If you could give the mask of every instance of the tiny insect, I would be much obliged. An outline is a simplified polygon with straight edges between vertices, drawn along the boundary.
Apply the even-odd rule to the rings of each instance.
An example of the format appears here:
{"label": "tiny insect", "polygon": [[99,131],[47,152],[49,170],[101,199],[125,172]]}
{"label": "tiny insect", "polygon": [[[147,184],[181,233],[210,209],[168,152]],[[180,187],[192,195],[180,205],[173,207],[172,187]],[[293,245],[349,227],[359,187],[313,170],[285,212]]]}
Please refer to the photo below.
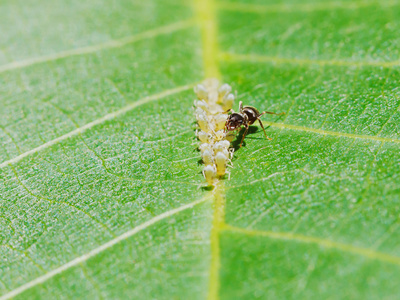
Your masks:
{"label": "tiny insect", "polygon": [[213,185],[215,179],[217,175],[217,170],[215,165],[207,165],[203,170],[203,175],[209,185]]}
{"label": "tiny insect", "polygon": [[230,178],[230,173],[227,169],[227,164],[229,160],[228,155],[227,155],[222,152],[218,152],[215,157],[216,169],[218,177],[219,176],[223,176],[224,174],[228,174],[228,181]]}
{"label": "tiny insect", "polygon": [[225,131],[232,131],[240,129],[243,125],[245,127],[245,131],[242,137],[239,147],[241,147],[244,139],[248,131],[250,125],[251,125],[257,120],[258,120],[264,132],[266,139],[271,140],[267,135],[264,127],[261,121],[260,117],[265,114],[269,114],[282,115],[286,112],[277,113],[265,111],[261,113],[254,107],[250,106],[243,106],[242,101],[240,101],[239,106],[239,112],[237,113],[233,112],[231,109],[227,112],[232,112],[229,116],[225,124]]}

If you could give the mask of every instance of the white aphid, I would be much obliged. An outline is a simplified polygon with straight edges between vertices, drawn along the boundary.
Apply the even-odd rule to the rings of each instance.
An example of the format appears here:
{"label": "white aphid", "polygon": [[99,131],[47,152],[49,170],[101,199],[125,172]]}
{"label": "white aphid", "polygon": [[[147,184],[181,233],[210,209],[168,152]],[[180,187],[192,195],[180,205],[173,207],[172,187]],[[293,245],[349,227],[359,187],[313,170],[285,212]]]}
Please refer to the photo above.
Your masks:
{"label": "white aphid", "polygon": [[212,150],[212,145],[208,143],[204,143],[200,145],[199,148],[200,152],[202,153],[206,150],[212,151],[213,149]]}
{"label": "white aphid", "polygon": [[216,131],[214,135],[215,139],[215,141],[219,141],[225,138],[226,134],[224,131],[225,130],[220,130]]}
{"label": "white aphid", "polygon": [[213,115],[215,115],[223,113],[224,111],[221,106],[221,105],[214,103],[209,105],[209,109],[208,112]]}
{"label": "white aphid", "polygon": [[203,100],[208,100],[208,92],[205,86],[201,84],[199,84],[194,87],[194,91],[198,98],[198,99]]}
{"label": "white aphid", "polygon": [[214,131],[215,125],[209,121],[208,117],[207,116],[203,114],[198,114],[200,115],[196,115],[197,120],[200,128],[202,131],[210,133]]}
{"label": "white aphid", "polygon": [[209,91],[213,91],[218,90],[219,82],[219,80],[215,78],[209,78],[205,80],[204,79],[203,86]]}
{"label": "white aphid", "polygon": [[202,154],[202,158],[203,162],[205,165],[209,165],[213,164],[214,161],[213,156],[213,152],[209,150],[205,150]]}
{"label": "white aphid", "polygon": [[224,154],[225,157],[229,159],[227,160],[230,160],[230,153],[227,149],[223,149],[223,150],[217,152],[222,152],[220,153]]}
{"label": "white aphid", "polygon": [[217,170],[217,174],[218,176],[222,176],[226,173],[229,173],[226,169],[229,158],[226,157],[222,152],[218,152],[215,157],[215,161]]}
{"label": "white aphid", "polygon": [[218,102],[219,96],[218,91],[211,91],[210,93],[209,91],[208,98],[210,100],[208,100],[210,104],[214,104]]}
{"label": "white aphid", "polygon": [[223,84],[218,90],[218,91],[220,98],[224,97],[225,95],[230,93],[232,89],[230,85],[228,84]]}
{"label": "white aphid", "polygon": [[197,107],[195,110],[196,120],[198,116],[207,116],[207,111],[200,107]]}
{"label": "white aphid", "polygon": [[203,100],[195,100],[194,102],[194,106],[203,110],[207,112],[209,111],[209,107],[207,103]]}
{"label": "white aphid", "polygon": [[218,114],[213,117],[214,118],[215,126],[215,130],[219,130],[224,129],[228,115],[226,114]]}
{"label": "white aphid", "polygon": [[222,102],[222,107],[224,111],[228,111],[228,110],[232,109],[234,101],[234,97],[235,98],[233,94],[228,94],[224,96]]}
{"label": "white aphid", "polygon": [[217,175],[217,171],[215,165],[207,165],[203,170],[203,176],[204,176],[206,180],[209,185],[213,185],[215,179]]}
{"label": "white aphid", "polygon": [[211,143],[213,142],[213,138],[212,138],[211,134],[207,133],[203,131],[196,131],[196,134],[199,140],[203,143]]}
{"label": "white aphid", "polygon": [[[233,158],[233,152],[230,151],[231,149],[230,150],[224,149],[220,151],[218,151],[215,155],[215,156],[219,153],[221,153],[227,158],[227,166],[232,167],[233,167],[231,159]],[[229,162],[230,164],[229,166],[228,164]]]}
{"label": "white aphid", "polygon": [[222,140],[217,142],[213,145],[214,154],[215,153],[217,153],[219,151],[228,150],[229,146],[230,146],[230,142],[226,140]]}

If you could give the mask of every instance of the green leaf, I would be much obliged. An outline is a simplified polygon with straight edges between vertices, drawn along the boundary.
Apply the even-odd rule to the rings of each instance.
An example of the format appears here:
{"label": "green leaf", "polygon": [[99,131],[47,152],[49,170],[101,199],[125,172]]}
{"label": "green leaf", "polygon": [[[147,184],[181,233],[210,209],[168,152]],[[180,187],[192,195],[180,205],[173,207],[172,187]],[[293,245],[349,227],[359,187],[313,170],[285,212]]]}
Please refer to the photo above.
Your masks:
{"label": "green leaf", "polygon": [[[80,1],[24,2],[17,0],[0,3],[0,105],[0,299],[104,298],[161,299],[286,299],[395,299],[400,293],[396,280],[400,275],[399,216],[400,144],[399,33],[400,7],[396,1],[366,1],[313,2],[304,0],[223,2],[210,0],[188,3],[182,0],[160,1]],[[221,77],[238,91],[238,100],[263,110],[287,113],[283,116],[262,116],[272,141],[267,141],[259,125],[252,127],[243,147],[235,152],[230,180],[223,180],[211,190],[199,188],[204,182],[194,136],[193,85],[209,76]]]}

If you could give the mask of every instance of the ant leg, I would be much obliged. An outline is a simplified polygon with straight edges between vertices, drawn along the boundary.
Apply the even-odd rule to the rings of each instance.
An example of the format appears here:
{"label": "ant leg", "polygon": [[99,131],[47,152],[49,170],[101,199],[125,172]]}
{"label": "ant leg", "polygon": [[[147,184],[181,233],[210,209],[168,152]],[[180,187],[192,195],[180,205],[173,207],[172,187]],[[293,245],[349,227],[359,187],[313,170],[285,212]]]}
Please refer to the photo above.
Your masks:
{"label": "ant leg", "polygon": [[265,136],[267,140],[273,140],[267,136],[266,133],[265,129],[260,119],[258,117],[258,120],[264,132]]}
{"label": "ant leg", "polygon": [[242,137],[242,138],[239,148],[241,148],[243,141],[246,135],[249,128],[248,126],[247,126],[245,131]]}
{"label": "ant leg", "polygon": [[285,113],[286,112],[278,113],[266,111],[264,111],[258,116],[260,117],[265,114],[269,114],[280,115],[284,115]]}

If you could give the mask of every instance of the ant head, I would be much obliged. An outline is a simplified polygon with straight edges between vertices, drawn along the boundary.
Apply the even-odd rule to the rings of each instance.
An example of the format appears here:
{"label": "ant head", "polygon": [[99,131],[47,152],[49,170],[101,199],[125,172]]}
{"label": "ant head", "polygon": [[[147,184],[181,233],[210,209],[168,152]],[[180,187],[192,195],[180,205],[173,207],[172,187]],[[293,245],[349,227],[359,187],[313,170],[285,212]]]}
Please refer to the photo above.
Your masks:
{"label": "ant head", "polygon": [[243,115],[238,113],[232,113],[228,118],[225,125],[225,130],[227,131],[231,131],[235,130],[239,128],[243,125],[245,120]]}

